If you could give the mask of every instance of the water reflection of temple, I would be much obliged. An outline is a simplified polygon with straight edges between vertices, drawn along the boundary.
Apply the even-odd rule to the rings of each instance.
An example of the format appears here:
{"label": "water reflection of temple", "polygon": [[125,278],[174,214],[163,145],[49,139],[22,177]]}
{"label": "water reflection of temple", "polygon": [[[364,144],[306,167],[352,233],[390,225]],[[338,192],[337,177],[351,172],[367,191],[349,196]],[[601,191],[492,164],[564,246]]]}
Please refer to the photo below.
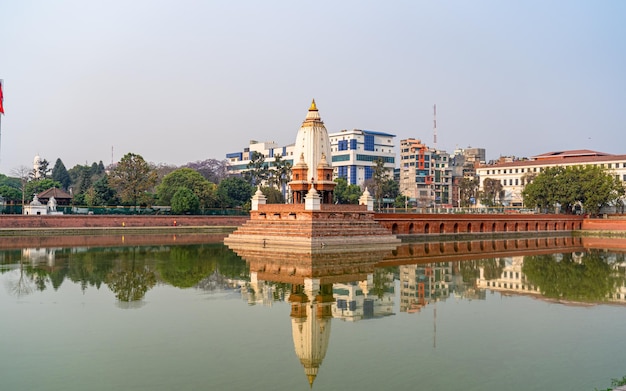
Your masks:
{"label": "water reflection of temple", "polygon": [[250,264],[250,281],[241,291],[248,303],[260,303],[268,305],[280,295],[291,304],[292,336],[295,352],[304,369],[305,374],[311,387],[327,352],[331,330],[331,321],[333,317],[352,321],[367,318],[382,317],[393,313],[393,274],[375,270],[375,265],[396,246],[385,245],[357,250],[350,250],[343,247],[328,247],[315,249],[294,247],[291,252],[279,251],[260,246],[245,245],[240,247],[231,245],[236,253]]}

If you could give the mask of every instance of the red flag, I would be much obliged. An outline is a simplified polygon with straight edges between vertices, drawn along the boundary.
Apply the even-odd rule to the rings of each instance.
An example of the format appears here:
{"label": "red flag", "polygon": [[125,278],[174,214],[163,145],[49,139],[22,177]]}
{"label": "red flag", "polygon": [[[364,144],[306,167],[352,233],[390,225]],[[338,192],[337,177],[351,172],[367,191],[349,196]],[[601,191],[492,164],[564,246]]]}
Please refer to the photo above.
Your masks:
{"label": "red flag", "polygon": [[2,82],[2,80],[0,80],[0,113],[4,115],[3,100]]}

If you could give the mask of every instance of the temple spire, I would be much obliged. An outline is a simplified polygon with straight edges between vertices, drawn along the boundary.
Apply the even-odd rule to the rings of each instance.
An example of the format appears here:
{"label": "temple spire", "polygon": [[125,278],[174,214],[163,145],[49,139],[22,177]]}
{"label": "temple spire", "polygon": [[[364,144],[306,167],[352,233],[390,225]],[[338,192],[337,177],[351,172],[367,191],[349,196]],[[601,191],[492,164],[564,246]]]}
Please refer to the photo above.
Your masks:
{"label": "temple spire", "polygon": [[317,111],[317,109],[316,104],[314,99],[313,98],[311,105],[309,109],[309,111]]}

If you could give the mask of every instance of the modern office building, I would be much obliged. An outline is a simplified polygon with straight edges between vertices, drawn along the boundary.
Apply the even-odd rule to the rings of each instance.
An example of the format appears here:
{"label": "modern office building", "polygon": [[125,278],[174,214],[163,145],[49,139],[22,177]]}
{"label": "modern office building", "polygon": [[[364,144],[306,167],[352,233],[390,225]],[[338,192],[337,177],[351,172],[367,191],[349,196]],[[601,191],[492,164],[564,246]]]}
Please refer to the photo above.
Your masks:
{"label": "modern office building", "polygon": [[504,192],[504,199],[500,201],[504,206],[519,207],[523,206],[522,192],[525,185],[531,177],[538,174],[545,168],[559,166],[574,166],[595,165],[609,170],[620,180],[626,183],[626,155],[616,155],[588,150],[570,150],[545,153],[526,159],[502,159],[495,163],[481,166],[475,171],[480,179],[479,190],[483,191],[483,183],[488,178],[499,180]]}
{"label": "modern office building", "polygon": [[372,179],[377,160],[382,159],[384,168],[389,178],[393,178],[393,171],[395,167],[394,135],[387,133],[365,130],[354,129],[352,130],[344,130],[334,133],[330,133],[329,137],[331,145],[332,166],[334,170],[334,176],[339,177],[346,178],[349,184],[362,185],[367,179]]}

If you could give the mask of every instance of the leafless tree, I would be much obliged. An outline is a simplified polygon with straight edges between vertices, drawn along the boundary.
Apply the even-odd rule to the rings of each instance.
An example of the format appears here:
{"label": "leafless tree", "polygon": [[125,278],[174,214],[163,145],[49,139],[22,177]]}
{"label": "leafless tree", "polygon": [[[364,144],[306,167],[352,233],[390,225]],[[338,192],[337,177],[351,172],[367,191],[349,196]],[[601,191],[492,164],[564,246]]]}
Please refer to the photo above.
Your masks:
{"label": "leafless tree", "polygon": [[22,199],[22,206],[25,202],[25,188],[27,183],[32,179],[33,175],[33,170],[26,166],[22,165],[11,170],[11,175],[20,179],[21,183]]}

